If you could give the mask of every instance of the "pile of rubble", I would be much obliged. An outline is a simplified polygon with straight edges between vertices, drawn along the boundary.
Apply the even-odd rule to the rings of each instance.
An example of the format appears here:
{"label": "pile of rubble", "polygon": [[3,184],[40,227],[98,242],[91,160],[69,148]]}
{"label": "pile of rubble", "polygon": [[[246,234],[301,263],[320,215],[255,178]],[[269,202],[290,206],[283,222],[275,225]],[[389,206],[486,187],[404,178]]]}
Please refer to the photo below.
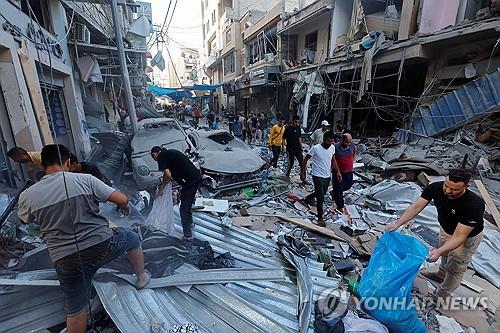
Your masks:
{"label": "pile of rubble", "polygon": [[[345,211],[335,211],[330,195],[326,197],[325,227],[317,226],[316,209],[305,203],[303,198],[313,191],[310,179],[305,184],[300,181],[297,166],[289,179],[282,172],[288,162],[280,157],[279,168],[257,172],[254,178],[201,189],[194,205],[195,242],[188,245],[179,239],[182,229],[174,189],[172,214],[165,213],[161,222],[146,218],[137,210],[130,216],[121,216],[105,205],[101,209],[113,224],[135,228],[143,240],[146,266],[153,277],[148,289],[136,290],[129,282],[131,270],[126,261],[119,260],[100,270],[93,281],[97,293],[92,306],[94,325],[109,332],[175,332],[182,331],[251,332],[327,332],[328,323],[337,322],[345,332],[390,332],[387,328],[361,306],[355,294],[355,286],[365,269],[386,225],[395,219],[420,196],[423,187],[432,182],[441,180],[449,167],[478,166],[479,176],[470,189],[485,197],[487,209],[484,238],[461,285],[452,296],[459,300],[469,297],[486,298],[485,302],[470,310],[445,310],[433,307],[425,301],[437,285],[418,275],[413,284],[412,295],[418,305],[415,311],[430,332],[489,332],[496,325],[495,314],[500,302],[500,269],[494,263],[500,244],[498,213],[495,204],[500,193],[494,147],[476,141],[468,129],[448,140],[439,140],[410,133],[398,132],[394,138],[359,139],[354,187],[345,194]],[[43,329],[58,333],[64,320],[63,299],[45,245],[41,242],[36,226],[23,226],[11,215],[1,231],[0,326],[2,331],[15,332]],[[431,204],[402,232],[420,241],[429,248],[438,246],[437,210]],[[325,317],[325,301],[334,299],[336,307],[326,306],[329,310]],[[138,194],[137,204],[143,204]]]}

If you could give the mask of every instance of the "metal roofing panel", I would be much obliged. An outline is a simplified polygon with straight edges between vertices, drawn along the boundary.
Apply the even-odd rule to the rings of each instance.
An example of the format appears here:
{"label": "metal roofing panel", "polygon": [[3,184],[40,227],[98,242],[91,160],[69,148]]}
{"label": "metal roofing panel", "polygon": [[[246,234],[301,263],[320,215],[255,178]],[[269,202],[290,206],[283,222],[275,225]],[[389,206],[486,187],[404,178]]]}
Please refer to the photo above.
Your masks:
{"label": "metal roofing panel", "polygon": [[[194,286],[186,293],[174,287],[138,290],[123,281],[101,282],[93,282],[105,308],[120,330],[124,332],[150,332],[151,322],[163,323],[165,329],[177,324],[196,323],[203,332],[298,332],[298,291],[296,281],[296,272],[278,251],[277,245],[272,241],[241,227],[223,227],[219,219],[205,213],[194,213],[193,218],[196,225],[194,232],[196,238],[210,243],[216,253],[230,252],[240,267],[269,267],[285,269],[286,280],[278,282],[260,281],[229,283],[224,286],[220,284]],[[338,280],[326,277],[326,273],[322,271],[322,265],[309,259],[301,261],[307,265],[309,280],[312,286],[311,290],[316,298],[326,288],[337,287]],[[181,230],[178,210],[174,210],[173,218],[177,232]],[[309,303],[310,319],[308,333],[313,331],[313,306]],[[263,250],[272,253],[272,257],[265,257],[259,252]]]}
{"label": "metal roofing panel", "polygon": [[420,107],[417,114],[411,119],[410,130],[413,132],[430,136],[434,136],[461,125],[465,123],[469,120],[476,117],[488,115],[493,112],[500,110],[500,68],[493,72],[485,75],[441,97],[429,105]]}
{"label": "metal roofing panel", "polygon": [[[0,332],[18,333],[24,333],[33,330],[47,328],[65,321],[64,303],[63,294],[59,287],[48,286],[5,286],[0,288]],[[55,279],[56,275],[54,270],[45,270],[17,274],[16,279],[28,280]]]}

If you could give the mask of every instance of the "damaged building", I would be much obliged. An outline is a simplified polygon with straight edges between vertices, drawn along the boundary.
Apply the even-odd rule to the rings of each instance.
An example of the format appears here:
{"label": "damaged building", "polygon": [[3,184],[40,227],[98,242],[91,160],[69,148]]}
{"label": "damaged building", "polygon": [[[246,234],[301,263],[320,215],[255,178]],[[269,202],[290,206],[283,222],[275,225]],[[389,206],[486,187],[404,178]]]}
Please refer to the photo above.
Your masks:
{"label": "damaged building", "polygon": [[[0,5],[0,166],[2,171],[0,195],[0,332],[66,332],[65,296],[38,223],[23,223],[17,213],[19,194],[31,185],[26,168],[8,158],[6,152],[16,145],[35,152],[52,143],[64,144],[81,159],[94,163],[119,191],[128,197],[127,212],[107,201],[90,213],[103,218],[103,226],[128,228],[139,238],[146,268],[152,279],[142,288],[136,288],[135,272],[125,253],[99,268],[91,280],[88,329],[110,333],[245,332],[496,333],[500,328],[500,211],[500,119],[499,0],[294,0],[284,1],[200,0],[202,48],[199,52],[176,41],[182,52],[177,62],[162,56],[169,29],[153,27],[151,3],[132,0],[117,0],[119,25],[114,25],[111,2],[99,0],[2,1]],[[464,183],[464,192],[481,202],[481,237],[457,288],[446,298],[450,303],[441,305],[435,294],[442,284],[421,273],[437,272],[446,257],[430,260],[434,249],[442,247],[439,205],[433,198],[413,219],[395,229],[389,229],[413,203],[421,199],[427,186],[448,180],[451,169],[464,169],[474,175]],[[310,134],[327,120],[337,141],[348,141],[353,182],[341,195],[343,206],[336,205],[335,179],[326,178],[325,195],[310,199],[317,183],[310,161],[292,168],[285,154],[278,154],[276,167],[270,167],[272,149],[266,146],[268,126],[257,129],[264,135],[248,142],[233,131],[236,120],[225,115],[264,113],[269,120],[284,116],[288,125],[298,115],[303,129],[296,127],[299,155],[310,154],[313,143]],[[185,159],[195,177],[192,199],[181,209],[185,179],[169,181],[155,154],[163,149],[177,150],[176,160]],[[175,72],[169,87],[151,86],[152,67]],[[192,6],[176,0],[161,3],[169,8],[159,24],[174,16],[175,6]],[[188,224],[194,237],[183,237]],[[186,223],[184,207],[193,215]],[[157,47],[154,58],[147,50]]]}
{"label": "damaged building", "polygon": [[[2,99],[0,106],[4,111],[2,121],[2,168],[9,187],[21,187],[26,176],[19,166],[7,158],[6,153],[12,147],[19,146],[31,151],[40,151],[44,145],[55,142],[66,145],[81,159],[97,157],[96,150],[100,150],[99,139],[91,134],[126,130],[125,119],[128,115],[124,98],[125,92],[121,79],[110,4],[99,1],[52,1],[32,2],[14,0],[1,3],[3,68],[1,77]],[[150,33],[151,22],[141,13],[141,5],[132,1],[127,1],[118,6],[119,16],[121,20],[132,90],[139,115],[143,117],[159,117],[158,113],[151,109],[150,97],[146,91],[146,38]]]}

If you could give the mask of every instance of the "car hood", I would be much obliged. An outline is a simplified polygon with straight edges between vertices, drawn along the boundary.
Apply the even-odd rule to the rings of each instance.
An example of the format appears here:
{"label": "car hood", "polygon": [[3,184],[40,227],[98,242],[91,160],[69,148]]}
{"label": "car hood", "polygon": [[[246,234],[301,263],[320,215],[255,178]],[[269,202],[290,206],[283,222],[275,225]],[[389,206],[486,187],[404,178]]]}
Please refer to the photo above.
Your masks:
{"label": "car hood", "polygon": [[203,150],[199,151],[200,163],[201,168],[211,171],[220,173],[231,174],[251,173],[257,171],[262,168],[265,164],[264,160],[259,156],[257,152],[250,150],[232,149],[234,150],[216,151],[211,151]]}

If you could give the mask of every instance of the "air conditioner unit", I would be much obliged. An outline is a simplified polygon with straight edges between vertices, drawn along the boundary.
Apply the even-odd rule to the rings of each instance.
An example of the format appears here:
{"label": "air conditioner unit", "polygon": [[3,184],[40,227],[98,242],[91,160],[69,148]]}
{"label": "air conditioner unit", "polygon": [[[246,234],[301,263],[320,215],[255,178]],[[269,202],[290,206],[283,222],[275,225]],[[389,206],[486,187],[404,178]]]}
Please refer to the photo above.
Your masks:
{"label": "air conditioner unit", "polygon": [[90,32],[88,28],[83,24],[79,23],[75,23],[74,25],[73,34],[75,38],[78,42],[90,44]]}

